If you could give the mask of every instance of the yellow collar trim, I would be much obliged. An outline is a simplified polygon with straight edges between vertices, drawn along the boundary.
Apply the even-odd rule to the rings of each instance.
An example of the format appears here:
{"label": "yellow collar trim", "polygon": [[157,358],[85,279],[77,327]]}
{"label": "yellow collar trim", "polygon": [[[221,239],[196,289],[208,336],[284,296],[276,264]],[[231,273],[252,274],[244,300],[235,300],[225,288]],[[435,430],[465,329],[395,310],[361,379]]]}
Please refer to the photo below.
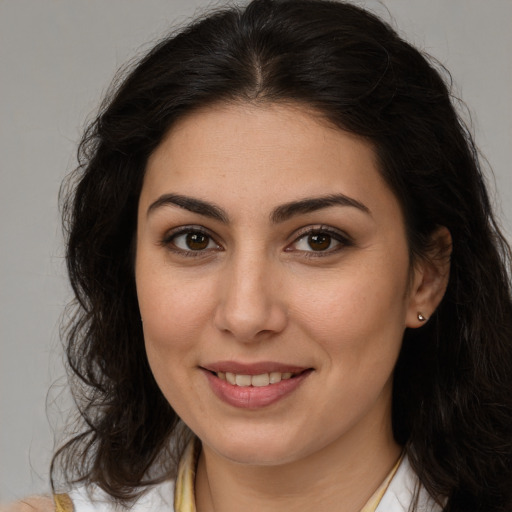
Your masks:
{"label": "yellow collar trim", "polygon": [[54,494],[53,497],[55,505],[55,512],[73,512],[74,508],[73,504],[70,498],[67,494]]}

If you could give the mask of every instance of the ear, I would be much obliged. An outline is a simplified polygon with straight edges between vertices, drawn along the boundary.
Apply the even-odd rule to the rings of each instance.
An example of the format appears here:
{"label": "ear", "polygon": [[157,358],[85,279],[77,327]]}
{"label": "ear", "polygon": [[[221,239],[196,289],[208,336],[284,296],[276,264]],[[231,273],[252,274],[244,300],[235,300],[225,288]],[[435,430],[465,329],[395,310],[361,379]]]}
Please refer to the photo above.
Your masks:
{"label": "ear", "polygon": [[410,287],[408,309],[406,317],[406,327],[415,328],[422,326],[432,315],[441,301],[447,288],[450,271],[450,258],[452,250],[452,241],[450,233],[446,227],[442,226],[435,230],[431,237],[428,252],[415,263]]}

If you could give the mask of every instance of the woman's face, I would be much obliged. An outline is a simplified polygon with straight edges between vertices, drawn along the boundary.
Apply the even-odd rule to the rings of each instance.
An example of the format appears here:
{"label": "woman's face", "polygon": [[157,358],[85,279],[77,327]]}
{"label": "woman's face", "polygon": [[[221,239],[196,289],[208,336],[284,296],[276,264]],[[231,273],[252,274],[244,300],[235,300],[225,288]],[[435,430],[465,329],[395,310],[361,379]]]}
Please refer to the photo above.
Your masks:
{"label": "woman's face", "polygon": [[380,176],[372,147],[360,138],[334,128],[300,107],[233,104],[214,107],[189,115],[176,124],[150,158],[140,198],[137,235],[136,282],[148,358],[157,383],[172,407],[208,448],[229,459],[248,464],[278,464],[298,460],[335,445],[363,446],[380,437],[390,438],[392,374],[406,325],[415,326],[417,312],[414,291],[417,275],[411,272],[403,218],[396,198]]}

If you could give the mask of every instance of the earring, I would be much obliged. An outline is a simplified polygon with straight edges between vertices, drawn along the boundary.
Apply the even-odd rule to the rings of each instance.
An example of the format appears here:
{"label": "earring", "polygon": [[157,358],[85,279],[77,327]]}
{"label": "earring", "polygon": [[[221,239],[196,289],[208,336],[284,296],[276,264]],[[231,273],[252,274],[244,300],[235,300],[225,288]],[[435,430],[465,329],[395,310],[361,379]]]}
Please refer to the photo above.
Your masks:
{"label": "earring", "polygon": [[417,317],[420,322],[424,322],[428,319],[420,312],[418,312]]}

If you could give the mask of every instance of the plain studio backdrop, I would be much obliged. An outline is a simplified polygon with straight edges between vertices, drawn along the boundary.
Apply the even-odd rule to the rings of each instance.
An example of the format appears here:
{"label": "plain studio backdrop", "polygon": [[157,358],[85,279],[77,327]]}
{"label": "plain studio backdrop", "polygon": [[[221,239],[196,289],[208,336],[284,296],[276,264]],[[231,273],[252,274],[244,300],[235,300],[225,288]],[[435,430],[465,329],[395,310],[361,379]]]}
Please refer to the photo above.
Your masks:
{"label": "plain studio backdrop", "polygon": [[[58,205],[58,193],[61,180],[75,165],[76,147],[86,120],[92,117],[117,68],[133,57],[147,50],[171,27],[181,26],[210,3],[203,0],[0,0],[0,225],[1,229],[0,310],[0,503],[28,494],[48,490],[48,467],[54,445],[54,438],[62,427],[62,417],[69,408],[62,362],[62,349],[59,337],[59,319],[70,295],[66,279]],[[494,172],[489,182],[503,226],[510,240],[512,229],[512,61],[512,0],[368,0],[355,2],[370,8],[392,23],[404,37],[440,60],[452,72],[456,94],[468,104],[477,144]]]}

